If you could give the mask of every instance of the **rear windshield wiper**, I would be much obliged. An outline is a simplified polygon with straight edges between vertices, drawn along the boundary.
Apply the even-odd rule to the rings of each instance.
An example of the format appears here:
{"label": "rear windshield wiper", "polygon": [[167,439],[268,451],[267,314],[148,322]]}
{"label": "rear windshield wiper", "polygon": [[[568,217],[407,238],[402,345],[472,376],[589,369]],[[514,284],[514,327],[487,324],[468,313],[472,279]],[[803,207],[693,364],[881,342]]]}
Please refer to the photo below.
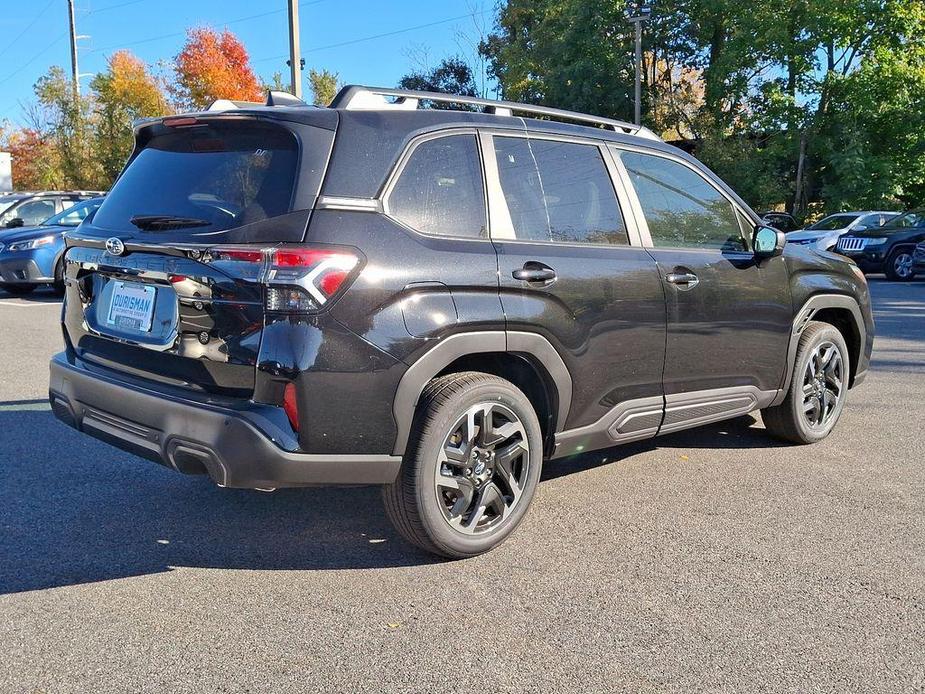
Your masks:
{"label": "rear windshield wiper", "polygon": [[141,230],[167,230],[208,226],[212,224],[210,221],[196,218],[168,215],[136,215],[131,218],[130,222]]}

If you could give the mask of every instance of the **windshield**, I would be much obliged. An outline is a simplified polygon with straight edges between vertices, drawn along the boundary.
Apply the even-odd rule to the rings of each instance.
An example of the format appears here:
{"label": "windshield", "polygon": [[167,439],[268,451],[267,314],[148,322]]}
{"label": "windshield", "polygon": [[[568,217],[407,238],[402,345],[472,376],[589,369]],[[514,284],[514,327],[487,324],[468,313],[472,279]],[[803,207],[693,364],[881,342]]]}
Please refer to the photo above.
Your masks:
{"label": "windshield", "polygon": [[153,234],[180,229],[188,236],[209,235],[289,213],[298,159],[298,148],[294,137],[282,128],[252,121],[242,122],[216,122],[177,129],[152,138],[132,161],[106,198],[92,222],[96,227],[121,231],[138,229]]}
{"label": "windshield", "polygon": [[915,211],[900,215],[891,220],[881,227],[881,229],[896,229],[913,228],[925,226],[925,211]]}
{"label": "windshield", "polygon": [[99,198],[78,203],[64,211],[45,220],[41,226],[78,226],[90,213],[99,208],[104,198]]}
{"label": "windshield", "polygon": [[845,228],[858,219],[859,215],[849,215],[839,214],[826,217],[807,228],[808,230],[831,231]]}

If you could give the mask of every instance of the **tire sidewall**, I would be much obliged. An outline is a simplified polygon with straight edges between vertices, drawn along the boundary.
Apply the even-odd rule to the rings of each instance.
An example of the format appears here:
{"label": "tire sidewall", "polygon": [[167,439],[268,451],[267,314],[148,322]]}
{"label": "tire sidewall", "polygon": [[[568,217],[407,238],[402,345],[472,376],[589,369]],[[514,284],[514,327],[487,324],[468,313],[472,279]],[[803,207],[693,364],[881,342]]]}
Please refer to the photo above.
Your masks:
{"label": "tire sidewall", "polygon": [[[827,326],[823,329],[815,332],[800,351],[800,355],[794,367],[794,371],[792,385],[790,390],[791,408],[797,429],[804,440],[810,443],[819,441],[827,437],[838,423],[847,399],[848,383],[851,366],[847,346],[841,333],[834,326]],[[803,377],[810,358],[818,345],[827,341],[833,343],[839,351],[844,367],[844,374],[842,389],[834,414],[824,428],[812,428],[805,420],[803,414]]]}
{"label": "tire sidewall", "polygon": [[[431,540],[447,552],[459,556],[471,556],[482,553],[498,545],[515,530],[528,510],[540,478],[543,459],[543,439],[535,412],[527,397],[513,385],[498,382],[477,385],[459,394],[443,405],[426,427],[415,450],[413,463],[417,469],[417,505],[421,512],[421,519]],[[529,447],[529,468],[521,499],[507,520],[494,529],[479,535],[467,535],[454,530],[446,521],[434,488],[438,454],[450,429],[468,408],[481,402],[497,402],[509,408],[518,416],[525,430]]]}

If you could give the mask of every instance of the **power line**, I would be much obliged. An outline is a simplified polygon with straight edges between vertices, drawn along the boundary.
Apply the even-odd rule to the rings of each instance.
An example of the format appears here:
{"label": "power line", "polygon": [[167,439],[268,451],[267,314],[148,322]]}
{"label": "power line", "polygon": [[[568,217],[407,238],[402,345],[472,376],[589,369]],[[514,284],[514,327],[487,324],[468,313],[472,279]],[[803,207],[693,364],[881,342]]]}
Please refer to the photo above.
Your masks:
{"label": "power line", "polygon": [[31,59],[22,65],[16,70],[3,79],[0,79],[0,84],[4,83],[21,72],[34,62],[56,44],[67,36],[69,32],[65,31],[54,40],[46,44],[42,50],[31,58]]}
{"label": "power line", "polygon": [[[445,19],[382,33],[342,42],[309,48],[302,52],[309,53],[352,45],[364,42],[392,36],[423,29],[486,14],[493,10],[484,10],[479,12],[472,12],[462,15]],[[265,62],[271,60],[278,60],[288,56],[282,55],[254,60],[251,62]]]}
{"label": "power line", "polygon": [[[185,36],[187,32],[185,31],[173,32],[148,38],[126,43],[114,44],[104,47],[91,49],[89,52],[99,52],[129,47],[175,37]],[[224,26],[248,21],[289,11],[287,6],[279,9],[267,11],[253,15],[237,18],[219,23]],[[311,1],[299,3],[299,7],[302,7],[319,4],[328,0],[311,0]]]}
{"label": "power line", "polygon": [[138,4],[149,1],[147,0],[128,0],[130,1],[105,6],[101,8],[88,10],[86,16],[93,15],[127,6]]}
{"label": "power line", "polygon": [[49,8],[53,4],[54,0],[50,0],[26,27],[23,31],[19,34],[0,51],[0,56],[4,55],[9,49],[13,45],[29,31]]}

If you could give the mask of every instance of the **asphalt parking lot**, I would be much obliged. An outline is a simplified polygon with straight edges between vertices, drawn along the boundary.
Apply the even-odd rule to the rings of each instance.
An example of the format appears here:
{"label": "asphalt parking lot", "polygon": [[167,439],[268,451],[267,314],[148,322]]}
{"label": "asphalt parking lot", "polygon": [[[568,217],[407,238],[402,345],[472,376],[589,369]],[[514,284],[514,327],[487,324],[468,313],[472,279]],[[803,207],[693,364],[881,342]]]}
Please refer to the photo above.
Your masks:
{"label": "asphalt parking lot", "polygon": [[202,478],[184,477],[77,434],[54,420],[45,401],[48,359],[60,346],[59,303],[47,293],[21,299],[0,295],[0,668],[2,692],[435,691],[864,691],[925,692],[925,281],[903,285],[871,281],[878,329],[873,371],[862,388],[854,391],[835,434],[814,447],[785,447],[767,438],[757,416],[548,465],[531,512],[513,539],[487,556],[460,562],[440,562],[403,544],[386,521],[374,488],[285,490],[271,494],[218,489]]}

